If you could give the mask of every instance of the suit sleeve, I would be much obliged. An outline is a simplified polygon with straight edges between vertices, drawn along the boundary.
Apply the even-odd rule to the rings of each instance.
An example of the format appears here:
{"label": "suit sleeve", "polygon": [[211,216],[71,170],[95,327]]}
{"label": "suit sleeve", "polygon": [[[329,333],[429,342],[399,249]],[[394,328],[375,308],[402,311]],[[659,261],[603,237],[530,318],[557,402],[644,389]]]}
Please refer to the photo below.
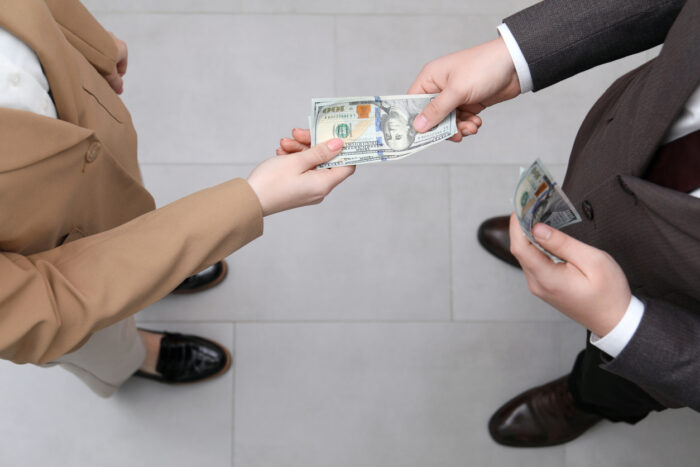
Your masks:
{"label": "suit sleeve", "polygon": [[544,0],[504,20],[517,42],[529,66],[535,92],[588,69],[650,48],[662,43],[667,33],[684,4],[684,0]]}
{"label": "suit sleeve", "polygon": [[602,368],[637,384],[662,403],[669,407],[687,406],[696,411],[700,411],[700,347],[700,321],[697,314],[699,310],[691,310],[675,306],[663,301],[653,300],[645,300],[645,311],[641,322],[631,340],[616,358],[602,365]]}
{"label": "suit sleeve", "polygon": [[79,0],[45,0],[47,5],[66,38],[102,75],[108,75],[114,70],[117,56],[117,48],[112,38],[108,33],[82,4]]}
{"label": "suit sleeve", "polygon": [[133,314],[168,294],[187,276],[214,263],[262,234],[262,210],[256,195],[245,180],[237,179],[190,195],[162,208],[149,212],[113,229],[77,240],[47,251],[27,256],[6,252],[0,254],[0,331],[0,357],[19,363],[46,363],[79,347],[93,333]]}

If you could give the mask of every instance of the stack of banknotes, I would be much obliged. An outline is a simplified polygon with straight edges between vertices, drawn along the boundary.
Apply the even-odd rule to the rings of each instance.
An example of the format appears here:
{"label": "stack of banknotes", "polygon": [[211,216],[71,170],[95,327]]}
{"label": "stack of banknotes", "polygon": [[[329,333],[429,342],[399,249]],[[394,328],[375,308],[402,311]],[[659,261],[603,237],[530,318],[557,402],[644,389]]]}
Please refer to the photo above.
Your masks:
{"label": "stack of banknotes", "polygon": [[388,96],[374,96],[312,99],[312,113],[309,119],[312,145],[335,138],[342,138],[345,147],[337,157],[318,167],[323,168],[362,164],[400,159],[415,153],[452,136],[457,132],[456,115],[454,111],[435,127],[424,133],[417,133],[413,128],[413,121],[436,95],[418,95]]}
{"label": "stack of banknotes", "polygon": [[581,221],[581,217],[571,202],[555,181],[550,173],[538,158],[530,167],[522,172],[515,191],[514,200],[515,212],[523,232],[532,243],[557,264],[564,261],[548,252],[535,241],[532,231],[534,225],[540,222],[559,230],[564,227]]}

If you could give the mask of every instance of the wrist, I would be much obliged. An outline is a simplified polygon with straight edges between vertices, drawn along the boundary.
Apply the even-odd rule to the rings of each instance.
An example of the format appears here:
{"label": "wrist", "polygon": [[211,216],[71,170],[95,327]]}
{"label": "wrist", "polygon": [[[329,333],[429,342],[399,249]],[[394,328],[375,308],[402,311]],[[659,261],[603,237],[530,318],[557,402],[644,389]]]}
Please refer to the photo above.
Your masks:
{"label": "wrist", "polygon": [[606,336],[621,322],[627,311],[633,298],[630,292],[625,297],[620,300],[618,304],[605,311],[597,317],[596,321],[589,326],[588,329],[598,336]]}
{"label": "wrist", "polygon": [[499,36],[491,41],[496,52],[499,58],[499,61],[502,65],[503,69],[507,70],[508,76],[512,78],[518,79],[516,67],[511,54],[503,37]]}
{"label": "wrist", "polygon": [[516,67],[514,63],[503,39],[499,37],[484,44],[485,48],[483,50],[487,57],[483,65],[488,72],[488,82],[483,84],[490,90],[487,93],[488,97],[480,103],[487,107],[506,100],[512,99],[521,94],[521,88]]}
{"label": "wrist", "polygon": [[612,357],[617,358],[632,339],[636,332],[642,320],[645,310],[645,305],[637,297],[632,296],[628,307],[619,323],[609,332],[601,337],[592,331],[590,338],[591,343]]}
{"label": "wrist", "polygon": [[525,93],[533,90],[533,85],[532,78],[528,64],[515,38],[506,24],[503,23],[497,27],[499,38],[506,50],[513,68],[513,72],[518,82],[520,89],[520,93]]}
{"label": "wrist", "polygon": [[263,199],[262,193],[262,189],[258,183],[256,177],[252,176],[252,173],[246,180],[253,192],[256,196],[260,206],[263,217],[265,217],[270,214],[269,209]]}

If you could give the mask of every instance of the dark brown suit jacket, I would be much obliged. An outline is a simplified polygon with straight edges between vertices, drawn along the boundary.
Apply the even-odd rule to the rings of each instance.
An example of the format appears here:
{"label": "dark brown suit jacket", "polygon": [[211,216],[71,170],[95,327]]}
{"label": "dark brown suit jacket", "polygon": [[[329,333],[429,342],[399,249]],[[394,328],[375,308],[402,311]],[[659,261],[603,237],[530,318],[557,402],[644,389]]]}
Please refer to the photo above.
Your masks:
{"label": "dark brown suit jacket", "polygon": [[592,217],[584,216],[583,222],[566,229],[567,233],[612,255],[625,271],[632,290],[646,305],[644,317],[633,338],[617,358],[601,363],[605,369],[637,384],[667,406],[688,406],[700,412],[700,200],[689,195],[653,184],[642,178],[665,134],[691,94],[700,83],[700,0],[679,1],[647,0],[580,0],[576,2],[553,0],[540,3],[505,20],[519,44],[530,67],[536,90],[596,65],[664,42],[659,56],[617,80],[597,102],[585,119],[575,141],[563,187],[573,203],[581,209],[583,203],[590,205]]}

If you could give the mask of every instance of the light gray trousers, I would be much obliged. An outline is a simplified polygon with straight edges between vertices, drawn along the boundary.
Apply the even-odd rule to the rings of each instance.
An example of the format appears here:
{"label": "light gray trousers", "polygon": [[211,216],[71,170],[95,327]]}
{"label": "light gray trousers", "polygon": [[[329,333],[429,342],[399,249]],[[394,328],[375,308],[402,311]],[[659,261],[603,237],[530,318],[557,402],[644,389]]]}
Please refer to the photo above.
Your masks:
{"label": "light gray trousers", "polygon": [[146,358],[146,347],[138,331],[133,316],[126,319],[93,334],[87,342],[77,351],[67,354],[46,365],[51,366],[59,365],[77,376],[92,390],[101,397],[109,397],[115,393],[120,386],[140,368]]}

